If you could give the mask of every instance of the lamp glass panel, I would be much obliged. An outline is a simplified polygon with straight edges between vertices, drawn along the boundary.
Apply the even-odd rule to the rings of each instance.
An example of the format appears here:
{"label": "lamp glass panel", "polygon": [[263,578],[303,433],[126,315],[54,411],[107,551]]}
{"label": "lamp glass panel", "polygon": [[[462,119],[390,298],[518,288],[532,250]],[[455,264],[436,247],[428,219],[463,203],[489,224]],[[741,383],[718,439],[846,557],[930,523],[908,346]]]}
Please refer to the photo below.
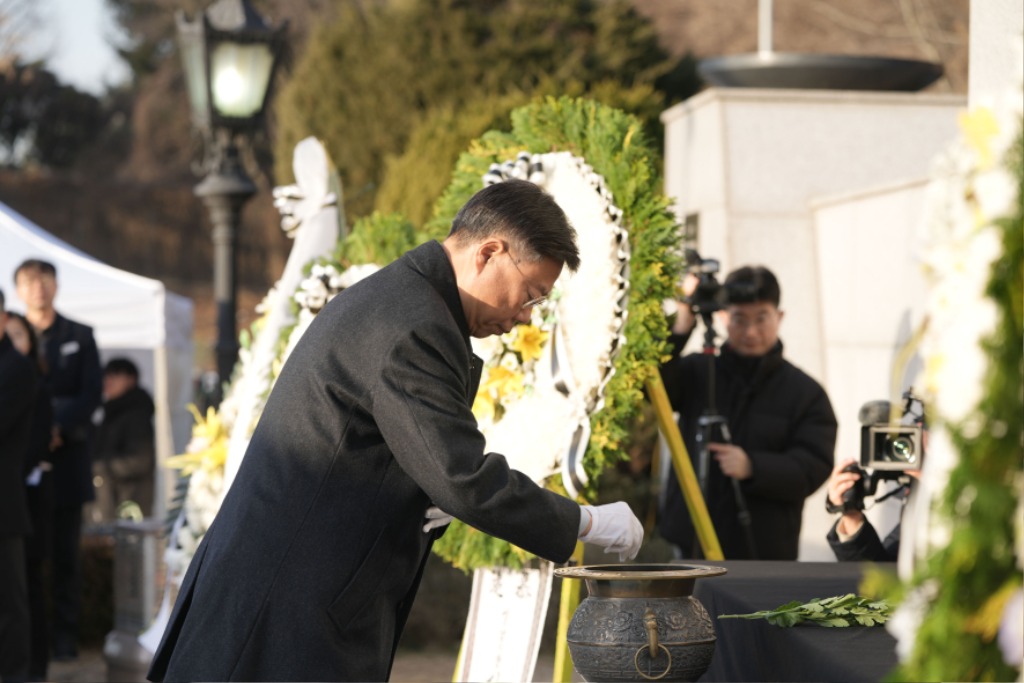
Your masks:
{"label": "lamp glass panel", "polygon": [[255,43],[242,44],[225,42],[215,46],[211,54],[211,88],[214,109],[221,115],[238,118],[250,117],[258,113],[262,106],[268,87],[273,61],[273,53],[268,45]]}
{"label": "lamp glass panel", "polygon": [[208,120],[208,103],[206,77],[201,33],[192,30],[180,32],[180,50],[189,98],[195,120],[199,121]]}

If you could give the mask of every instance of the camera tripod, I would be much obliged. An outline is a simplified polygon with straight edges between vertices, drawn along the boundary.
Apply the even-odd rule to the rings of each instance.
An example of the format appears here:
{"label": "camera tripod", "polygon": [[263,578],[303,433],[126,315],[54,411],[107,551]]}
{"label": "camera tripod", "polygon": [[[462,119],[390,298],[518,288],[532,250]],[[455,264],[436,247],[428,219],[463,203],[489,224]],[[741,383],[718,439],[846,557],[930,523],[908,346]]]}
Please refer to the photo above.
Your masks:
{"label": "camera tripod", "polygon": [[[715,341],[716,333],[712,324],[711,313],[719,308],[702,306],[698,303],[693,306],[704,325],[704,334],[702,354],[707,359],[707,400],[705,410],[698,419],[698,426],[695,437],[698,448],[698,483],[702,494],[706,501],[709,491],[708,486],[711,460],[710,443],[732,443],[727,418],[715,412],[716,408]],[[757,559],[756,546],[754,540],[751,515],[739,481],[732,477],[727,477],[731,484],[737,508],[737,517],[745,539],[750,559]]]}

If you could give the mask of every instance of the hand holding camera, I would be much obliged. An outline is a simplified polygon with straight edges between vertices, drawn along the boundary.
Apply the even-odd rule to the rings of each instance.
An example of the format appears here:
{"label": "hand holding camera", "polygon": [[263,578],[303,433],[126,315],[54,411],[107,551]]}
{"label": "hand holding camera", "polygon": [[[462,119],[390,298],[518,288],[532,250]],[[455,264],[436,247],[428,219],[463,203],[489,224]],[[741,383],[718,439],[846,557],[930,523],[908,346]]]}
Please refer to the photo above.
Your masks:
{"label": "hand holding camera", "polygon": [[[865,498],[875,495],[878,484],[885,479],[905,484],[918,475],[924,456],[923,405],[909,390],[904,395],[905,402],[902,411],[895,412],[888,400],[869,401],[861,407],[858,417],[861,424],[861,450],[859,462],[851,458],[838,462],[829,480],[826,507],[829,512],[843,512],[845,516],[852,511],[859,513],[865,509]],[[876,500],[880,501],[893,494],[895,490]]]}
{"label": "hand holding camera", "polygon": [[863,508],[863,492],[864,480],[867,475],[857,464],[856,460],[852,458],[847,458],[837,463],[827,484],[828,497],[827,502],[831,510],[844,512],[837,528],[838,532],[847,536],[855,534],[860,528],[864,521]]}

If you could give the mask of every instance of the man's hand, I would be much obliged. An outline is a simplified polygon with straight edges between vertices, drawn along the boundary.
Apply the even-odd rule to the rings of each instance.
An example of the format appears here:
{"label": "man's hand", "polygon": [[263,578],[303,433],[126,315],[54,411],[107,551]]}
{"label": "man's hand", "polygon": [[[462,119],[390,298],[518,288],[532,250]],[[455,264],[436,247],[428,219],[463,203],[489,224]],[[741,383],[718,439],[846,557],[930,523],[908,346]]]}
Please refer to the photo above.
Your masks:
{"label": "man's hand", "polygon": [[850,472],[844,470],[847,466],[858,463],[855,458],[846,458],[836,463],[827,484],[827,491],[829,500],[833,506],[841,508],[843,504],[843,495],[862,477],[857,471]]}
{"label": "man's hand", "polygon": [[[861,477],[860,471],[844,471],[848,466],[856,464],[857,460],[853,458],[846,458],[836,463],[827,485],[828,500],[837,508],[841,508],[843,504],[843,496]],[[859,510],[845,510],[836,527],[836,531],[842,541],[856,534],[864,524],[864,513]]]}
{"label": "man's hand", "polygon": [[428,533],[434,529],[450,524],[454,518],[450,515],[446,513],[438,507],[431,505],[425,512],[425,523],[423,527],[423,532]]}
{"label": "man's hand", "polygon": [[626,503],[620,502],[597,506],[581,505],[581,527],[579,539],[585,543],[595,544],[604,548],[606,553],[618,553],[620,561],[630,560],[636,557],[643,539],[643,527]]}
{"label": "man's hand", "polygon": [[687,334],[694,328],[696,321],[691,304],[685,302],[683,299],[692,296],[696,288],[699,283],[699,279],[693,274],[687,274],[684,279],[682,284],[680,293],[682,296],[676,300],[677,311],[675,320],[671,331],[675,334]]}
{"label": "man's hand", "polygon": [[741,447],[732,444],[708,443],[708,449],[713,452],[716,461],[725,475],[738,480],[749,479],[753,473],[752,463],[749,457]]}

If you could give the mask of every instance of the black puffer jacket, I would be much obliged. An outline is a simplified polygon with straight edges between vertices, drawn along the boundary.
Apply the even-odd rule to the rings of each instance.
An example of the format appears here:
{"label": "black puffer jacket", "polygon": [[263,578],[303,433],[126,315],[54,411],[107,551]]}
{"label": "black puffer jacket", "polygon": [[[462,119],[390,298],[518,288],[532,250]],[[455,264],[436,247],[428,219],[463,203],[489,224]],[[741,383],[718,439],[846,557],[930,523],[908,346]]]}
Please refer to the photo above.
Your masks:
{"label": "black puffer jacket", "polygon": [[[783,358],[780,341],[768,354],[759,358],[742,357],[725,344],[713,362],[715,370],[716,413],[727,417],[733,443],[743,448],[752,461],[753,476],[739,484],[751,515],[756,559],[797,559],[804,499],[824,483],[831,472],[837,427],[836,419],[826,392],[815,380]],[[707,409],[709,364],[707,356],[700,354],[678,356],[687,336],[673,335],[670,340],[676,348],[672,359],[662,367],[662,376],[673,408],[680,413],[679,425],[695,470],[699,471],[697,442],[698,419]],[[726,559],[751,559],[746,536],[738,520],[738,506],[732,483],[711,459],[705,501]],[[662,534],[691,558],[696,536],[674,470],[668,480],[659,524]]]}

